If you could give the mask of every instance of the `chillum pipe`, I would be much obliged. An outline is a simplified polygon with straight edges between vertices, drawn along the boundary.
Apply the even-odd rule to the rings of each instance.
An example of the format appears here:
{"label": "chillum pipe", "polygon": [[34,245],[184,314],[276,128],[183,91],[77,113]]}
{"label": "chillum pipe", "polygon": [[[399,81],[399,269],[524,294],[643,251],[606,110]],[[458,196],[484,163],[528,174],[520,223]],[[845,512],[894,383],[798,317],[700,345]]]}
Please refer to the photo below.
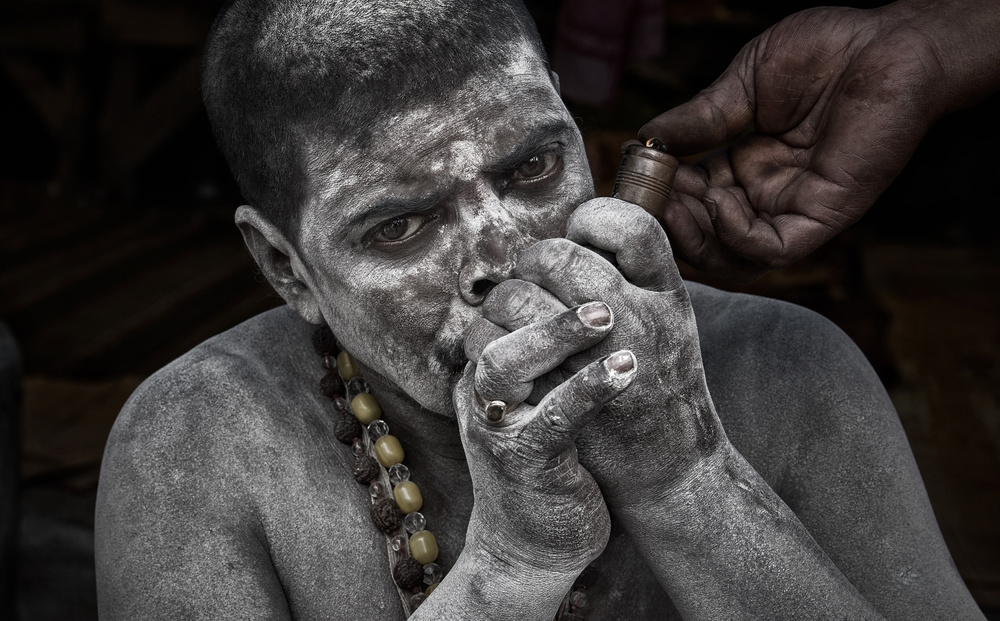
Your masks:
{"label": "chillum pipe", "polygon": [[658,219],[662,217],[679,164],[678,160],[666,152],[666,146],[658,138],[651,138],[645,144],[637,143],[630,144],[625,148],[611,196],[638,205]]}

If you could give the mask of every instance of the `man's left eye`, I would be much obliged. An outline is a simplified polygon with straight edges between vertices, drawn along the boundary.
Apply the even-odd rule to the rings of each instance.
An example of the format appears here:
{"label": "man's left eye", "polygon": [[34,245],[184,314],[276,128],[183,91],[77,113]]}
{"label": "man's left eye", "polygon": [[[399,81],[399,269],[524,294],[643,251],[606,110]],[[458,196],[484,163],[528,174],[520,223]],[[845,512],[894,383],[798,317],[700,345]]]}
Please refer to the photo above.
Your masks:
{"label": "man's left eye", "polygon": [[548,152],[531,156],[519,165],[511,174],[511,180],[518,182],[534,182],[546,178],[560,170],[562,165],[562,158],[560,154],[555,152]]}

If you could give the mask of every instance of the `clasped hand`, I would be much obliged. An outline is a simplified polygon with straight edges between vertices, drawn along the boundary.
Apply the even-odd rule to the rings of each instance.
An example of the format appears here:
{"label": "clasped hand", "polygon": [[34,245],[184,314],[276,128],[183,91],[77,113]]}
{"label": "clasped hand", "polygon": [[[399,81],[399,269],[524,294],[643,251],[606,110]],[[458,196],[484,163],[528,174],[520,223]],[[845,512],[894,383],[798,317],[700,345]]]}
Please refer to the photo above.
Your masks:
{"label": "clasped hand", "polygon": [[[566,238],[541,241],[521,253],[513,278],[498,285],[484,303],[484,315],[467,332],[466,352],[471,361],[456,391],[456,406],[476,493],[474,520],[488,518],[500,554],[525,555],[518,562],[539,563],[572,559],[579,570],[600,553],[607,539],[607,508],[626,515],[652,505],[668,509],[681,482],[727,442],[707,391],[693,312],[662,227],[639,207],[606,197],[582,204],[569,219]],[[472,390],[486,399],[520,405],[496,425],[489,424]],[[615,265],[589,248],[597,248],[614,255]]]}

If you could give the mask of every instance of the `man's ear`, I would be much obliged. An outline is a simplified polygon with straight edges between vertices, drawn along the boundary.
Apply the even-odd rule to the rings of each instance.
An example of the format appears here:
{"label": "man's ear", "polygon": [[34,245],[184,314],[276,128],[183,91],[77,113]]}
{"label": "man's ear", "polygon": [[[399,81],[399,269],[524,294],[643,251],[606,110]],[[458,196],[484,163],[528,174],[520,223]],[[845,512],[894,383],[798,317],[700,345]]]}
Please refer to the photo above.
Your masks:
{"label": "man's ear", "polygon": [[235,221],[249,250],[266,279],[289,306],[310,323],[319,324],[324,322],[316,296],[305,276],[305,270],[296,250],[281,230],[255,208],[247,205],[238,208],[235,215]]}
{"label": "man's ear", "polygon": [[557,94],[561,96],[561,89],[560,80],[558,74],[554,71],[550,69],[549,72],[550,78],[556,90]]}

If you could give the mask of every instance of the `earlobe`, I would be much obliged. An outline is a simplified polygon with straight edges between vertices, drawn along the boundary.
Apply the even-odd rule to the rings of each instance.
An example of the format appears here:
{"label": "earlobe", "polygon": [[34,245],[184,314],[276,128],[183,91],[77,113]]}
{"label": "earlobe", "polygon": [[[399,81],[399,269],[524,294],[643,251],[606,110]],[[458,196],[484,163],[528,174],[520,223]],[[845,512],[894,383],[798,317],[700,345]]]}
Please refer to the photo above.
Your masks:
{"label": "earlobe", "polygon": [[319,324],[324,322],[316,296],[302,268],[302,263],[295,248],[288,240],[284,233],[257,209],[248,205],[243,205],[237,209],[235,216],[236,223],[252,256],[266,279],[289,306],[310,323]]}

